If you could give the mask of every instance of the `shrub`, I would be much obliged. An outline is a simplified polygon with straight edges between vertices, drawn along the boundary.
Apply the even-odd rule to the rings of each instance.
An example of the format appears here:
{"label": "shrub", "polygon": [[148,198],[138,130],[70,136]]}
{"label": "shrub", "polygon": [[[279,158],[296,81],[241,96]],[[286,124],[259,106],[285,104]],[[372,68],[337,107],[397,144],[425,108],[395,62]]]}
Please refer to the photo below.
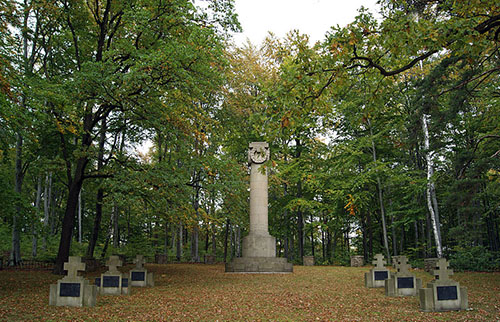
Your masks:
{"label": "shrub", "polygon": [[475,247],[459,248],[455,248],[453,252],[449,255],[450,262],[450,266],[454,269],[458,271],[493,271],[500,270],[500,252],[492,252],[482,246],[473,246]]}

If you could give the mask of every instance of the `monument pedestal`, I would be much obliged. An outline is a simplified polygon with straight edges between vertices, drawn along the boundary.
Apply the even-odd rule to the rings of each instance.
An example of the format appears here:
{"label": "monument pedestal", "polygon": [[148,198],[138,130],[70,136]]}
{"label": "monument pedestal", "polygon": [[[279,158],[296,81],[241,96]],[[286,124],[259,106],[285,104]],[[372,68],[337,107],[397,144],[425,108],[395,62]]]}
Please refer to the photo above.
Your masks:
{"label": "monument pedestal", "polygon": [[276,243],[275,238],[266,232],[251,232],[243,238],[242,246],[242,250],[245,257],[275,257],[276,251]]}
{"label": "monument pedestal", "polygon": [[293,273],[293,265],[290,263],[288,263],[286,258],[274,257],[240,257],[238,258],[234,258],[232,262],[226,263],[226,272],[243,273]]}
{"label": "monument pedestal", "polygon": [[243,257],[234,258],[232,262],[226,263],[225,272],[270,273],[289,273],[293,272],[293,264],[287,262],[286,258],[275,257],[276,249],[275,237],[266,232],[250,232],[247,236],[243,238]]}
{"label": "monument pedestal", "polygon": [[288,273],[293,272],[293,265],[287,262],[286,258],[276,258],[276,239],[268,233],[268,184],[267,171],[263,163],[269,160],[269,147],[268,143],[262,142],[253,142],[249,144],[248,159],[251,167],[250,174],[250,230],[248,235],[243,238],[242,257],[234,258],[232,262],[226,263],[225,272],[255,273]]}

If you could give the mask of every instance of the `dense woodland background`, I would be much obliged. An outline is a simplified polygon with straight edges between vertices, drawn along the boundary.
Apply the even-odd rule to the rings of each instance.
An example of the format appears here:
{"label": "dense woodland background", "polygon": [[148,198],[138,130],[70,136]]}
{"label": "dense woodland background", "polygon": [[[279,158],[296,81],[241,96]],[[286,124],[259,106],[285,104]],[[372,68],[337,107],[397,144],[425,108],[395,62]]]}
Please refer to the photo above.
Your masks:
{"label": "dense woodland background", "polygon": [[[364,8],[349,26],[333,26],[320,43],[309,44],[308,36],[292,30],[284,40],[271,35],[261,44],[232,45],[230,36],[240,29],[231,0],[204,1],[172,0],[0,0],[0,251],[10,266],[31,258],[55,262],[58,274],[69,254],[100,258],[118,253],[127,256],[165,254],[173,261],[202,261],[204,255],[215,254],[220,262],[241,255],[241,240],[248,228],[248,189],[247,146],[252,141],[270,142],[270,231],[277,239],[278,255],[300,264],[303,256],[314,255],[318,264],[347,264],[350,255],[361,254],[368,260],[378,251],[388,256],[406,254],[417,266],[427,257],[446,256],[456,269],[498,270],[500,266],[500,55],[499,51],[500,11],[495,0],[380,0],[378,20]],[[147,152],[137,149],[148,142],[153,144]]]}

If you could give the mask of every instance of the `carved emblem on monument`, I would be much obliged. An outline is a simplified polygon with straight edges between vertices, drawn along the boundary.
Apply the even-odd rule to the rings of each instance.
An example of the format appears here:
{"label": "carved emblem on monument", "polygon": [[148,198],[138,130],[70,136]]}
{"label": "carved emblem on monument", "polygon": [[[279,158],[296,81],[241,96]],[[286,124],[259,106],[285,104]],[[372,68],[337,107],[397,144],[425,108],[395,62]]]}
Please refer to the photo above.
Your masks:
{"label": "carved emblem on monument", "polygon": [[267,143],[263,142],[252,142],[254,143],[250,144],[248,153],[249,163],[251,164],[252,162],[258,164],[264,163],[265,161],[269,160],[270,154],[269,147]]}

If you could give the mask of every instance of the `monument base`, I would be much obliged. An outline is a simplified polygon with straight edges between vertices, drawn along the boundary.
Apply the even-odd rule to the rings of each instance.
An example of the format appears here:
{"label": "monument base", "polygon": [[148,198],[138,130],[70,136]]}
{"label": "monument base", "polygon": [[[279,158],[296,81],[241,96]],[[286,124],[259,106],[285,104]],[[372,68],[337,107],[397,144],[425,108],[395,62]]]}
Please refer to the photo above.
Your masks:
{"label": "monument base", "polygon": [[242,251],[243,257],[276,257],[276,239],[267,232],[251,232],[243,238],[242,247]]}
{"label": "monument base", "polygon": [[241,273],[293,273],[293,264],[287,262],[287,258],[275,257],[240,257],[238,258],[234,258],[232,262],[226,263],[225,270],[226,272]]}

